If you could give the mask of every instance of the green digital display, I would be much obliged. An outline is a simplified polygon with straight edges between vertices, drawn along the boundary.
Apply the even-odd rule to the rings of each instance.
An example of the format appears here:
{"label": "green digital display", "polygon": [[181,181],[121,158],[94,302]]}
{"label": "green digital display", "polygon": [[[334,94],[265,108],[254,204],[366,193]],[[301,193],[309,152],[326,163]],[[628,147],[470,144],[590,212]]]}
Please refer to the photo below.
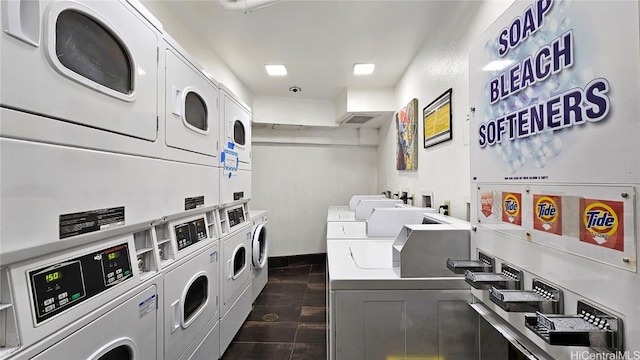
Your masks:
{"label": "green digital display", "polygon": [[56,271],[45,275],[45,279],[46,283],[50,283],[51,282],[56,281],[62,278],[62,274],[60,271]]}
{"label": "green digital display", "polygon": [[112,252],[107,255],[108,259],[109,260],[113,260],[117,258],[119,253],[117,252]]}

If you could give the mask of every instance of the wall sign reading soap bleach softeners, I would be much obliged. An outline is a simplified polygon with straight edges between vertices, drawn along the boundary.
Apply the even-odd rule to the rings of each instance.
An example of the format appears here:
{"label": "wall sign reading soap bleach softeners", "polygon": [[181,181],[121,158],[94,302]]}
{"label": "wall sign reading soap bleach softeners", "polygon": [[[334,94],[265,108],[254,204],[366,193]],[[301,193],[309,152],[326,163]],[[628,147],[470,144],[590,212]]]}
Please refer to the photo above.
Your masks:
{"label": "wall sign reading soap bleach softeners", "polygon": [[[510,19],[503,27],[491,27],[472,48],[470,83],[470,105],[476,109],[472,117],[472,133],[475,132],[475,144],[481,151],[472,151],[472,175],[479,181],[572,181],[585,178],[595,182],[623,181],[613,168],[610,172],[597,170],[598,164],[611,164],[612,160],[605,149],[612,145],[626,144],[640,153],[637,141],[639,126],[632,120],[638,118],[638,64],[640,60],[638,45],[638,4],[634,2],[595,2],[540,0],[531,2],[516,2],[507,12]],[[620,53],[620,46],[625,46],[625,56],[613,59],[610,55]],[[609,22],[617,26],[593,26]]]}

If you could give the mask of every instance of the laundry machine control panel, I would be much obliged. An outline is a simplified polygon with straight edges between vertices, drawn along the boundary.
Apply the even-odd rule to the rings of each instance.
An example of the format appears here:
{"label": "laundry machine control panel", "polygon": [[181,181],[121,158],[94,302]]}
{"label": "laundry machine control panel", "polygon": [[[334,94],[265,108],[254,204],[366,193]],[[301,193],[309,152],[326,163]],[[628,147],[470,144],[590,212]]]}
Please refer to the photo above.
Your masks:
{"label": "laundry machine control panel", "polygon": [[175,236],[178,250],[182,250],[200,241],[208,239],[207,226],[204,218],[197,218],[197,219],[182,223],[174,226]]}
{"label": "laundry machine control panel", "polygon": [[33,300],[36,324],[40,323],[126,280],[133,276],[129,252],[128,243],[118,245],[70,259],[28,272]]}
{"label": "laundry machine control panel", "polygon": [[243,207],[242,206],[228,211],[229,224],[232,228],[234,226],[245,222]]}

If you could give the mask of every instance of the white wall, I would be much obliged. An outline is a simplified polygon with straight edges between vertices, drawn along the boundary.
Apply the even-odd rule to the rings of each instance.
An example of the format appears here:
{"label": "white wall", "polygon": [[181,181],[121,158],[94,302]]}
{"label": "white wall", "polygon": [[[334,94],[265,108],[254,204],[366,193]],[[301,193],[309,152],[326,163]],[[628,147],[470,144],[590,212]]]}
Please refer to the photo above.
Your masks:
{"label": "white wall", "polygon": [[[347,145],[272,143],[265,142],[269,135],[263,130],[262,135],[254,136],[252,163],[252,198],[250,202],[250,209],[266,209],[268,213],[269,256],[280,256],[326,252],[326,224],[327,210],[330,205],[346,205],[353,194],[374,194],[377,187],[377,151],[375,146],[357,146]],[[343,142],[349,135],[341,134],[338,138]],[[319,131],[319,137],[328,136],[325,132]],[[357,141],[356,136],[350,136],[352,143]],[[316,138],[308,133],[310,139]],[[281,134],[273,137],[281,138]]]}
{"label": "white wall", "polygon": [[[469,95],[468,47],[513,1],[499,1],[473,2],[466,2],[464,11],[446,18],[441,27],[442,31],[430,38],[413,60],[396,87],[397,110],[401,108],[414,98],[418,98],[419,138],[418,171],[395,171],[396,133],[394,119],[380,128],[380,144],[378,148],[378,193],[389,188],[396,191],[407,188],[413,194],[420,205],[419,199],[423,190],[434,191],[435,206],[443,204],[445,200],[451,201],[450,215],[460,218],[466,218],[466,204],[470,195],[470,162],[467,115],[469,111]],[[453,88],[452,97],[453,140],[426,149],[423,148],[423,136],[422,109],[449,88]]]}
{"label": "white wall", "polygon": [[335,104],[331,101],[321,100],[299,99],[265,96],[254,96],[253,123],[282,124],[297,124],[302,125],[336,127],[335,114]]}

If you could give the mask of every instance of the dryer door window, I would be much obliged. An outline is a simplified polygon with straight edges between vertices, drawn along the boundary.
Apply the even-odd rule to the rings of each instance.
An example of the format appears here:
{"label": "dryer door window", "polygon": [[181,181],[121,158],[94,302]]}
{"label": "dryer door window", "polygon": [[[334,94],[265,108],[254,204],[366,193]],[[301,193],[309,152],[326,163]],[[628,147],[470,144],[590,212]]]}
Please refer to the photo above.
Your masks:
{"label": "dryer door window", "polygon": [[234,255],[233,260],[233,279],[236,279],[242,272],[246,265],[246,250],[244,246],[242,246],[237,249]]}
{"label": "dryer door window", "polygon": [[98,22],[92,18],[76,10],[64,10],[58,16],[56,22],[55,50],[57,58],[62,65],[85,79],[74,79],[88,86],[93,88],[92,83],[96,83],[120,93],[130,95],[133,91],[132,62],[125,46],[114,35]]}
{"label": "dryer door window", "polygon": [[131,348],[127,345],[122,345],[110,350],[106,353],[98,358],[97,360],[122,360],[133,359],[133,352]]}
{"label": "dryer door window", "polygon": [[239,145],[245,145],[246,140],[245,129],[244,124],[239,120],[235,120],[234,125],[233,133],[234,138],[234,142]]}
{"label": "dryer door window", "polygon": [[194,92],[188,92],[185,98],[185,119],[188,124],[202,131],[208,131],[207,115],[208,113],[206,104],[204,100],[201,96]]}
{"label": "dryer door window", "polygon": [[197,316],[207,303],[208,295],[208,279],[205,275],[201,275],[194,280],[189,287],[185,295],[183,311],[183,323],[186,325],[190,324],[193,319]]}

